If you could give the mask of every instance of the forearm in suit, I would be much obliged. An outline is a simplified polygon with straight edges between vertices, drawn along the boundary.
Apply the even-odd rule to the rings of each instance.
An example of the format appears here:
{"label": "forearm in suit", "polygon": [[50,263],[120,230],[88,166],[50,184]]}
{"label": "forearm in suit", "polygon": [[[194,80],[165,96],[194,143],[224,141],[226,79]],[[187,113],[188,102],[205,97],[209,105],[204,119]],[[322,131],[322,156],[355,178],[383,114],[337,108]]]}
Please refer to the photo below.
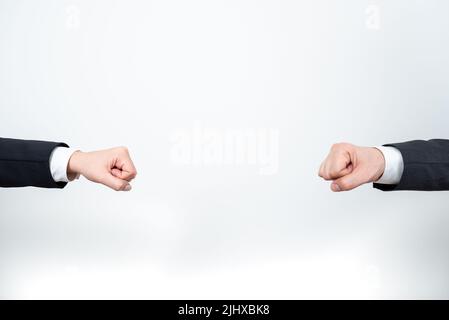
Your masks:
{"label": "forearm in suit", "polygon": [[0,187],[21,187],[30,186],[48,188],[63,188],[67,184],[63,182],[55,182],[52,177],[50,169],[49,159],[53,151],[56,147],[69,147],[63,143],[37,141],[0,138]]}
{"label": "forearm in suit", "polygon": [[404,171],[399,184],[395,185],[374,184],[375,188],[385,191],[402,190],[436,191],[443,190],[449,190],[449,140],[437,139],[427,141],[419,140],[401,143],[390,144],[386,145],[397,148],[401,152],[404,163]]}

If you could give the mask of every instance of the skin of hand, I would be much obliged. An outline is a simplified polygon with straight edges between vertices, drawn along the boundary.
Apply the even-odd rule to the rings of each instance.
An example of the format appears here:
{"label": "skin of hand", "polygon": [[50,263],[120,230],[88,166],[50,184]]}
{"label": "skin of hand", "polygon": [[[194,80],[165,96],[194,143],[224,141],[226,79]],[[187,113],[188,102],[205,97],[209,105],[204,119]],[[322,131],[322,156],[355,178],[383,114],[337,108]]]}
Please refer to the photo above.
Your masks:
{"label": "skin of hand", "polygon": [[321,165],[319,171],[319,176],[328,181],[332,181],[331,190],[335,192],[352,190],[363,184],[377,181],[383,175],[385,168],[385,160],[381,151],[376,148],[370,147],[363,147],[357,146],[347,143],[339,143],[332,146],[328,155]]}
{"label": "skin of hand", "polygon": [[90,181],[102,184],[111,188],[116,191],[130,191],[132,188],[130,182],[136,177],[137,172],[129,153],[127,147],[119,147],[110,149],[91,152],[86,152],[78,151],[73,154],[69,161],[67,171],[69,180],[73,180],[77,176],[82,175]]}

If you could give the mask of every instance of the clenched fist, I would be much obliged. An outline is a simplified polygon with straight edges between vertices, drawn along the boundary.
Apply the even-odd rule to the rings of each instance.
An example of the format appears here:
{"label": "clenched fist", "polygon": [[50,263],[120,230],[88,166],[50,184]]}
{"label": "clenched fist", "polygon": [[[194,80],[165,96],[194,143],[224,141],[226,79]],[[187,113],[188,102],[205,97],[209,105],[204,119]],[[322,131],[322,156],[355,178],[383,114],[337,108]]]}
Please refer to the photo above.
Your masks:
{"label": "clenched fist", "polygon": [[130,191],[132,187],[130,183],[136,176],[137,172],[128,151],[125,147],[119,147],[105,150],[90,152],[84,152],[78,151],[73,154],[69,161],[67,171],[68,177],[72,180],[77,176],[82,175],[89,180],[93,182],[100,183],[117,191]]}
{"label": "clenched fist", "polygon": [[383,175],[385,168],[385,160],[381,151],[375,148],[369,147],[361,147],[346,143],[340,143],[333,145],[327,157],[321,165],[319,171],[319,176],[329,181],[332,181],[331,188],[333,192],[346,191],[351,190],[363,184],[377,181]]}

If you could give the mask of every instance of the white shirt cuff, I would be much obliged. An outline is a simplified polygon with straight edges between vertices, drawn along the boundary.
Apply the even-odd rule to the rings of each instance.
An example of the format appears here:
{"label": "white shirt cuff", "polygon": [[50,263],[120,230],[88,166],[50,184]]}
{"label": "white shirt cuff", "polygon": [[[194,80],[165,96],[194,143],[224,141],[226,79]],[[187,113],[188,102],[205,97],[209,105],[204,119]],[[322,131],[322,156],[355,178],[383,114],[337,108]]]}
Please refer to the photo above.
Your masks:
{"label": "white shirt cuff", "polygon": [[67,169],[69,161],[73,153],[77,151],[76,149],[63,147],[58,147],[53,150],[49,161],[51,174],[55,182],[69,182],[69,179],[67,175]]}
{"label": "white shirt cuff", "polygon": [[383,174],[379,180],[375,182],[379,184],[383,184],[392,185],[399,184],[400,180],[401,180],[404,169],[404,165],[403,158],[401,152],[397,149],[393,147],[375,147],[381,151],[384,157],[385,161],[385,169]]}

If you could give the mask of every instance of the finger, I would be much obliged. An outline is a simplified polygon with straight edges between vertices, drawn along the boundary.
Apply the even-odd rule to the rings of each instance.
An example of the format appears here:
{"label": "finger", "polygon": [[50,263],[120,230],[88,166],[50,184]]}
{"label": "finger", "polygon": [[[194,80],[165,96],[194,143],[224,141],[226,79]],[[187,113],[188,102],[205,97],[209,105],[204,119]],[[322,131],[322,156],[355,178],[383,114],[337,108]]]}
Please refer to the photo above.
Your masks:
{"label": "finger", "polygon": [[111,174],[108,174],[103,178],[102,183],[105,185],[116,191],[130,191],[132,188],[128,181],[121,179],[116,177]]}
{"label": "finger", "polygon": [[[119,158],[117,162],[115,167],[110,171],[114,174],[113,175],[121,179],[129,181],[133,180],[136,176],[137,175],[137,171],[133,162],[127,151],[126,153]],[[114,170],[114,169],[118,169],[119,170]]]}
{"label": "finger", "polygon": [[331,170],[332,162],[333,160],[328,156],[321,165],[320,170],[320,175],[323,179],[327,180],[331,180]]}
{"label": "finger", "polygon": [[322,178],[323,178],[324,172],[324,161],[323,164],[322,162],[318,171],[318,176]]}
{"label": "finger", "polygon": [[132,172],[130,172],[124,171],[116,167],[111,170],[111,174],[116,177],[123,180],[130,182],[135,178],[136,174]]}
{"label": "finger", "polygon": [[342,177],[349,174],[353,171],[353,165],[351,164],[350,163],[347,167],[340,172],[340,177]]}
{"label": "finger", "polygon": [[356,170],[353,171],[353,172],[338,179],[334,181],[331,185],[331,187],[332,191],[336,192],[353,190],[354,189],[365,183],[365,180],[361,173]]}
{"label": "finger", "polygon": [[352,165],[350,159],[347,158],[343,156],[337,156],[327,161],[327,164],[325,165],[324,172],[324,176],[325,180],[334,180],[342,177],[352,172]]}
{"label": "finger", "polygon": [[341,177],[345,175],[348,171],[346,167],[343,167],[334,163],[327,163],[329,164],[325,164],[323,171],[324,171],[323,176],[324,179],[328,181],[330,180],[334,180]]}

